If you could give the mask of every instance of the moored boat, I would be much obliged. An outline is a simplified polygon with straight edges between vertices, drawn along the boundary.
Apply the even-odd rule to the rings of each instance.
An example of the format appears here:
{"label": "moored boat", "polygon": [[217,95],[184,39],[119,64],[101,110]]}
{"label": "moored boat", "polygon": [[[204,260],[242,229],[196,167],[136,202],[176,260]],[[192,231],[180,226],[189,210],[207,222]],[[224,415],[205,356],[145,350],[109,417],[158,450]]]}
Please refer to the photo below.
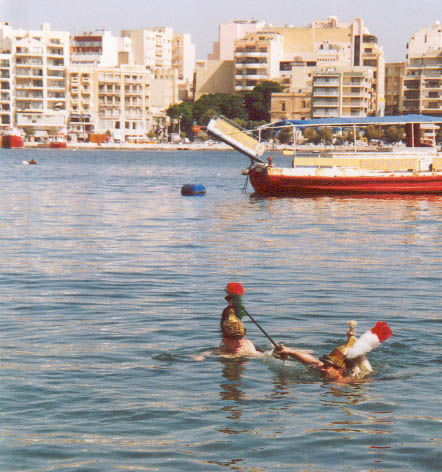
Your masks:
{"label": "moored boat", "polygon": [[294,137],[297,128],[301,129],[306,127],[331,126],[336,128],[348,126],[359,127],[370,124],[385,125],[389,124],[406,125],[407,141],[411,146],[399,152],[391,149],[380,153],[358,153],[354,152],[342,154],[330,152],[313,157],[298,157],[295,150],[291,168],[274,167],[272,162],[266,163],[259,158],[264,153],[259,147],[259,142],[222,117],[213,118],[207,127],[210,132],[236,149],[250,157],[251,163],[246,172],[256,193],[267,196],[357,195],[402,194],[442,194],[442,157],[435,147],[414,147],[414,143],[420,145],[418,138],[420,132],[419,125],[423,123],[435,125],[442,122],[442,118],[417,115],[408,115],[396,117],[372,117],[352,119],[328,119],[301,121],[285,121],[275,125],[282,127],[290,126],[294,128]]}
{"label": "moored boat", "polygon": [[12,134],[7,134],[9,135],[3,135],[1,138],[1,147],[4,148],[20,148],[24,147],[24,141],[22,137],[21,136]]}
{"label": "moored boat", "polygon": [[67,145],[66,141],[51,141],[49,145],[52,148],[66,148],[67,146]]}

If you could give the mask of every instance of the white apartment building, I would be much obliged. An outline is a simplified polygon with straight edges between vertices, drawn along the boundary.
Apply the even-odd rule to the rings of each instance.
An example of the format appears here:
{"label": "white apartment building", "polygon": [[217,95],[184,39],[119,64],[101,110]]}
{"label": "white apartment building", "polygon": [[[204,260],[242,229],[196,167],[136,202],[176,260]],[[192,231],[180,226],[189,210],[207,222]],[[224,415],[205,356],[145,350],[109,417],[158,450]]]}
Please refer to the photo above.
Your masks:
{"label": "white apartment building", "polygon": [[153,70],[157,68],[168,68],[172,67],[173,28],[167,27],[156,27],[151,28],[132,30],[121,30],[121,37],[126,37],[131,39],[132,43],[134,64],[144,66]]}
{"label": "white apartment building", "polygon": [[85,32],[71,37],[71,64],[107,67],[116,67],[119,63],[119,53],[121,45],[121,39],[115,36],[108,30],[93,30],[95,31]]}
{"label": "white apartment building", "polygon": [[442,27],[439,21],[437,21],[431,26],[422,28],[422,29],[412,35],[407,45],[407,56],[408,60],[415,58],[419,58],[425,55],[437,54],[441,52],[442,48]]}
{"label": "white apartment building", "polygon": [[9,38],[0,39],[0,131],[11,128],[13,124],[13,100],[12,65],[12,40]]}
{"label": "white apartment building", "polygon": [[[2,71],[3,79],[9,74],[9,91],[10,127],[21,127],[29,134],[53,134],[66,131],[67,111],[67,99],[66,75],[69,62],[69,32],[51,31],[49,24],[43,24],[41,30],[32,31],[14,30],[6,23],[1,23],[0,28],[0,41],[3,45],[2,62],[3,66]],[[1,98],[7,99],[6,82],[2,80],[2,88],[6,87]],[[5,122],[9,119],[1,117]]]}
{"label": "white apartment building", "polygon": [[234,61],[235,41],[243,38],[250,33],[255,33],[261,30],[266,26],[266,22],[255,20],[235,20],[232,22],[219,24],[219,40],[213,43],[213,52],[208,55],[208,60],[223,61]]}
{"label": "white apartment building", "polygon": [[192,43],[190,34],[173,34],[172,53],[172,67],[178,71],[178,82],[192,83],[195,68],[196,54],[195,45]]}

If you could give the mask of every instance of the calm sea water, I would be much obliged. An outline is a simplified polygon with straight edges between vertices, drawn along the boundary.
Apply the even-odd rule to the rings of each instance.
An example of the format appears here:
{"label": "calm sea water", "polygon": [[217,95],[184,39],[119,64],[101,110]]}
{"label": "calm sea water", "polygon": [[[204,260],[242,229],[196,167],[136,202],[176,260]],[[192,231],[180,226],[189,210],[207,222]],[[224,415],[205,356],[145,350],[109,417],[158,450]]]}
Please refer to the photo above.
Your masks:
{"label": "calm sea water", "polygon": [[[339,198],[275,199],[254,197],[250,187],[242,194],[247,158],[232,152],[157,152],[2,150],[0,154],[0,393],[0,471],[254,471],[437,471],[442,463],[441,400],[442,340],[441,332],[442,226],[442,198]],[[218,321],[224,305],[224,285],[230,281],[241,281],[246,288],[245,307],[279,343],[313,350],[319,356],[345,340],[347,321],[355,318],[359,335],[379,320],[389,321],[395,335],[368,356],[375,370],[371,380],[359,386],[328,384],[299,364],[267,358],[235,360],[211,356],[199,363],[189,357],[214,348],[219,344]],[[185,183],[201,183],[208,189],[205,197],[181,197],[180,190]],[[272,345],[250,321],[246,321],[249,338],[265,352]],[[33,156],[38,166],[22,165]],[[287,158],[274,155],[277,166]]]}

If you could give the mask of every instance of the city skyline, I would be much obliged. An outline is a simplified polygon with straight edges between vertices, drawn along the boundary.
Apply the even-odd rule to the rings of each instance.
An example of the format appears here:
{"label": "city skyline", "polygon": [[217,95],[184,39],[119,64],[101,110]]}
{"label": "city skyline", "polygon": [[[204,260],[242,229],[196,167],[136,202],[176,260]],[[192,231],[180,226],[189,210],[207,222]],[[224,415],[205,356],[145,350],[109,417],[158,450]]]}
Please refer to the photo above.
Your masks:
{"label": "city skyline", "polygon": [[49,22],[52,30],[64,30],[74,34],[95,29],[107,29],[117,36],[124,29],[146,28],[158,26],[171,26],[176,33],[189,33],[196,48],[197,59],[206,59],[212,48],[213,42],[218,40],[218,24],[240,19],[255,19],[279,26],[288,24],[299,27],[308,25],[315,20],[335,16],[341,21],[346,22],[356,17],[361,17],[372,34],[376,35],[384,50],[386,62],[406,61],[406,45],[411,35],[426,26],[430,26],[441,19],[440,0],[423,0],[416,2],[409,0],[391,0],[387,3],[376,1],[369,2],[360,0],[330,0],[325,3],[323,0],[272,0],[270,10],[268,1],[244,0],[240,3],[232,0],[225,0],[220,4],[198,0],[170,0],[165,2],[153,1],[128,0],[124,2],[124,16],[121,11],[122,3],[115,0],[71,0],[69,9],[57,0],[0,0],[1,21],[8,21],[14,29],[39,29],[42,23]]}

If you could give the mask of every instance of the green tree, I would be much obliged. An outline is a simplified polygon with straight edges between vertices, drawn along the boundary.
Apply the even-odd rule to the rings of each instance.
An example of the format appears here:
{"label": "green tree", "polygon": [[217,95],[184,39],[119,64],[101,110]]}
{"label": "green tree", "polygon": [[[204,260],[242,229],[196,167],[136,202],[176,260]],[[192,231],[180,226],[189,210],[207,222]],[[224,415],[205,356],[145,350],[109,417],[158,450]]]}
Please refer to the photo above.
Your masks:
{"label": "green tree", "polygon": [[309,143],[312,143],[317,144],[320,140],[320,139],[317,132],[315,128],[305,128],[303,131],[303,136],[305,140]]}
{"label": "green tree", "polygon": [[328,127],[320,127],[318,131],[318,135],[319,141],[320,143],[331,144],[333,141],[333,134],[332,130]]}
{"label": "green tree", "polygon": [[365,137],[366,137],[368,141],[373,140],[379,140],[383,139],[384,135],[384,133],[382,127],[373,125],[368,125],[365,130]]}
{"label": "green tree", "polygon": [[207,119],[209,110],[215,114],[220,114],[232,120],[236,118],[244,120],[248,117],[245,112],[243,97],[236,95],[225,94],[219,93],[210,94],[204,95],[197,100],[193,105],[193,119],[200,124],[208,124],[203,122]]}
{"label": "green tree", "polygon": [[392,143],[404,140],[405,138],[405,134],[404,127],[402,126],[387,126],[384,133],[385,139],[387,142]]}
{"label": "green tree", "polygon": [[166,114],[169,116],[172,121],[178,123],[178,128],[177,132],[182,130],[189,134],[193,123],[193,104],[190,102],[181,102],[183,103],[172,105],[166,110]]}
{"label": "green tree", "polygon": [[357,140],[361,138],[361,135],[359,129],[356,128],[356,138],[355,135],[354,130],[351,126],[351,128],[347,128],[343,133],[343,138],[344,142],[353,143],[354,143],[355,139]]}
{"label": "green tree", "polygon": [[244,100],[246,111],[250,121],[261,121],[270,122],[271,118],[270,112],[271,108],[271,99],[272,93],[278,93],[283,91],[283,87],[279,83],[271,81],[263,81],[254,87],[253,91],[247,92],[244,96]]}

